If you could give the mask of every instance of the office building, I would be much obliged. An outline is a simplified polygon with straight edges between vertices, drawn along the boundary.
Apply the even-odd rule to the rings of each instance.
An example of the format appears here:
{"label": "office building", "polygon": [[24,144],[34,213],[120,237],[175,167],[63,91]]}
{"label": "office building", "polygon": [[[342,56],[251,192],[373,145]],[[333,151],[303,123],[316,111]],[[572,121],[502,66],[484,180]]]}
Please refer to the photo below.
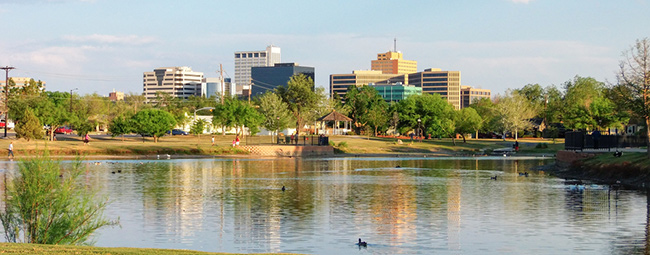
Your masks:
{"label": "office building", "polygon": [[[214,96],[220,98],[223,94],[223,96],[228,97],[234,96],[233,91],[234,93],[233,84],[230,78],[224,78],[222,83],[221,78],[204,78],[201,89],[201,96],[204,97],[209,98]],[[222,90],[224,91],[222,95]]]}
{"label": "office building", "polygon": [[491,90],[487,89],[483,89],[473,88],[469,86],[461,86],[461,102],[462,100],[461,107],[463,108],[467,107],[476,100],[480,99],[481,98],[486,98],[490,99],[491,97]]}
{"label": "office building", "polygon": [[460,85],[461,81],[461,75],[460,71],[442,71],[441,69],[437,69],[429,68],[431,69],[426,69],[422,72],[413,73],[408,75],[408,84],[423,88],[421,93],[438,94],[449,102],[456,109],[460,109],[461,107]]}
{"label": "office building", "polygon": [[154,72],[143,72],[143,93],[148,103],[149,102],[154,102],[156,98],[156,93],[160,92],[169,94],[169,95],[183,99],[187,99],[192,95],[197,96],[201,96],[201,86],[203,78],[203,73],[194,71],[189,67],[182,66],[184,67],[165,67],[154,69]]}
{"label": "office building", "polygon": [[377,59],[371,61],[371,70],[381,71],[385,74],[408,74],[417,72],[417,61],[408,60],[404,60],[401,52],[394,51],[390,51],[385,53],[381,53],[377,55]]}
{"label": "office building", "polygon": [[422,95],[422,88],[411,85],[406,85],[399,83],[395,84],[389,85],[372,85],[377,90],[379,95],[381,95],[384,100],[388,102],[397,102],[403,100],[412,95]]}
{"label": "office building", "polygon": [[262,94],[268,91],[272,91],[279,86],[286,86],[291,77],[298,74],[303,74],[315,81],[315,71],[314,67],[299,66],[297,63],[277,63],[273,66],[267,67],[252,67],[251,72],[251,77],[252,81],[251,86],[251,96],[254,97]]}
{"label": "office building", "polygon": [[406,80],[405,79],[406,75],[400,74],[386,74],[381,71],[375,70],[357,70],[349,74],[334,74],[330,75],[330,92],[332,97],[337,93],[343,100],[349,86],[354,85],[358,87],[371,84],[380,85],[386,85],[400,83],[405,84]]}
{"label": "office building", "polygon": [[113,90],[113,91],[109,93],[109,100],[113,102],[120,101],[124,101],[125,95],[123,92],[121,92]]}
{"label": "office building", "polygon": [[281,63],[281,48],[271,45],[263,51],[239,51],[234,53],[235,71],[236,94],[242,94],[243,86],[249,86],[251,82],[251,68],[255,67],[272,66],[277,63]]}
{"label": "office building", "polygon": [[[14,82],[14,86],[9,89],[16,88],[21,88],[30,84],[28,83],[34,78],[25,77],[9,77],[10,80]],[[3,76],[1,81],[0,79],[0,89],[2,93],[4,93],[5,85],[5,77]],[[37,82],[41,82],[42,84],[42,89],[45,90],[46,83],[42,81],[36,80],[33,81]]]}

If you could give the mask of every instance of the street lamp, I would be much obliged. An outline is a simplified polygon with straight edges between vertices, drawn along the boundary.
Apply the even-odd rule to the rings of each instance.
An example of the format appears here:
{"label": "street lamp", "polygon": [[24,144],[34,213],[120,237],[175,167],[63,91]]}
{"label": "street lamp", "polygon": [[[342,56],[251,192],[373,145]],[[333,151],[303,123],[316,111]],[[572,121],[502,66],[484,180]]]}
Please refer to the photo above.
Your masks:
{"label": "street lamp", "polygon": [[421,119],[419,118],[417,119],[418,125],[418,134],[417,132],[418,138],[420,141],[420,143],[422,139],[421,138]]}

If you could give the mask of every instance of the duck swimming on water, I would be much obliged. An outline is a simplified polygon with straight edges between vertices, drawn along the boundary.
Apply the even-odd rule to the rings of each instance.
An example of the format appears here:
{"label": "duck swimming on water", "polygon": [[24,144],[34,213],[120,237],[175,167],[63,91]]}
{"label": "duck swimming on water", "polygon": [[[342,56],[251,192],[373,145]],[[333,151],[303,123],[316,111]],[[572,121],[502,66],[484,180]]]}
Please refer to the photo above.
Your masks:
{"label": "duck swimming on water", "polygon": [[359,242],[355,245],[357,245],[361,247],[367,247],[367,243],[366,242],[362,242],[361,238],[359,238]]}

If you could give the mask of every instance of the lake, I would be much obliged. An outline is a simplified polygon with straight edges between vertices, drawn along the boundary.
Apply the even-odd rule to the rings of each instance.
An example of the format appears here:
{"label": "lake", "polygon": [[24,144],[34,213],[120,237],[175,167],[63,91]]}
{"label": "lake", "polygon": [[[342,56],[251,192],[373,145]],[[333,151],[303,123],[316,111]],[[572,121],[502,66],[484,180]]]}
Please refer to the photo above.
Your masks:
{"label": "lake", "polygon": [[[88,171],[81,181],[96,188],[111,201],[104,215],[110,219],[120,219],[121,227],[100,229],[95,236],[96,246],[186,249],[215,252],[250,253],[355,254],[644,254],[648,248],[648,199],[645,192],[613,189],[604,185],[573,185],[534,168],[555,162],[553,158],[495,157],[465,158],[374,158],[263,159],[198,159],[120,160],[86,161]],[[10,172],[16,171],[15,162],[3,162],[0,166]],[[367,248],[355,245],[359,237],[368,243]]]}

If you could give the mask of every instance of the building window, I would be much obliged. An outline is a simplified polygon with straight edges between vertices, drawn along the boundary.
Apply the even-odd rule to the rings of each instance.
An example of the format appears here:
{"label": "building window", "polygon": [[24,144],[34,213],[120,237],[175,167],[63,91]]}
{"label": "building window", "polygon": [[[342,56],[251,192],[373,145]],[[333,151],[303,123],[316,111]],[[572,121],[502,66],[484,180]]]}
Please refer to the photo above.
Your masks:
{"label": "building window", "polygon": [[238,53],[236,53],[235,56],[235,58],[240,58],[240,54]]}

